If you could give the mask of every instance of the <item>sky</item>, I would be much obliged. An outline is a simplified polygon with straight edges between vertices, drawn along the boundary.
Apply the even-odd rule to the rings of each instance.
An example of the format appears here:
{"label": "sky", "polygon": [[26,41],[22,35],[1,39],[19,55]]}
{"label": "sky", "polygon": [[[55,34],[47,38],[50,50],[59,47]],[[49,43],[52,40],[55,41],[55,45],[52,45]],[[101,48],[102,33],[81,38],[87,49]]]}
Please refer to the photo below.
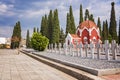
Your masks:
{"label": "sky", "polygon": [[27,29],[29,29],[31,35],[33,31],[33,27],[37,27],[40,28],[42,16],[44,16],[46,14],[48,15],[50,10],[53,10],[58,9],[59,18],[60,26],[60,27],[64,29],[65,32],[66,24],[66,16],[69,11],[70,4],[72,6],[75,23],[76,27],[78,26],[79,22],[79,14],[80,4],[82,4],[83,10],[83,14],[84,14],[86,9],[88,9],[90,13],[94,15],[95,22],[97,23],[97,20],[99,16],[101,20],[101,23],[107,19],[109,23],[110,19],[111,5],[111,2],[115,1],[115,9],[117,25],[117,29],[118,31],[118,26],[120,14],[120,0],[4,0],[0,0],[0,37],[5,37],[10,38],[12,35],[13,30],[14,26],[18,20],[19,21],[21,22],[22,36],[24,38],[26,37]]}

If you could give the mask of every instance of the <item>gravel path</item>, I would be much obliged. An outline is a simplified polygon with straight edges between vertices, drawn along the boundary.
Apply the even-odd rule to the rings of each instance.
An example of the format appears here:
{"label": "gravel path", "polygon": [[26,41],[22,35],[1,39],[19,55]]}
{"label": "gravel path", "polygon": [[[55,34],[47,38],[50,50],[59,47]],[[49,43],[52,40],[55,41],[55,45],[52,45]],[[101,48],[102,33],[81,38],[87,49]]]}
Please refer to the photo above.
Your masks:
{"label": "gravel path", "polygon": [[[116,61],[110,60],[109,61],[104,59],[104,58],[100,60],[96,59],[97,58],[93,59],[90,59],[90,57],[86,58],[85,57],[83,58],[75,56],[76,57],[70,56],[72,55],[59,54],[59,52],[56,53],[54,52],[51,53],[50,51],[38,52],[35,51],[31,49],[25,49],[25,50],[33,52],[37,54],[41,54],[40,55],[48,57],[62,61],[67,62],[74,64],[80,65],[81,67],[81,65],[84,66],[96,69],[109,69],[120,68],[120,59],[117,60]],[[101,56],[104,57],[106,56]],[[120,56],[118,57],[120,58]]]}
{"label": "gravel path", "polygon": [[120,61],[116,60],[118,61],[111,61],[113,60],[107,61],[109,60],[103,60],[93,59],[87,58],[75,57],[68,55],[67,56],[63,54],[58,54],[46,52],[35,52],[38,54],[49,57],[55,59],[66,62],[69,62],[74,64],[81,65],[92,68],[97,69],[109,69],[116,68],[120,68]]}

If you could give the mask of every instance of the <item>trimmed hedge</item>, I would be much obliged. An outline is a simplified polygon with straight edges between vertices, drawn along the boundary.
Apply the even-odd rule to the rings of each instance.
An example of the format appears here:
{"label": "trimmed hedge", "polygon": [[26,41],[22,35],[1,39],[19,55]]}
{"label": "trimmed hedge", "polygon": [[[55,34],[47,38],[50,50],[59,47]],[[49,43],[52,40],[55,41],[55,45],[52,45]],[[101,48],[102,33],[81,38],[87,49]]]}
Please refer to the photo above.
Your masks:
{"label": "trimmed hedge", "polygon": [[33,33],[31,40],[31,44],[33,49],[40,51],[44,51],[46,47],[47,47],[49,43],[49,39],[44,36],[43,37],[40,33],[34,32],[36,33]]}

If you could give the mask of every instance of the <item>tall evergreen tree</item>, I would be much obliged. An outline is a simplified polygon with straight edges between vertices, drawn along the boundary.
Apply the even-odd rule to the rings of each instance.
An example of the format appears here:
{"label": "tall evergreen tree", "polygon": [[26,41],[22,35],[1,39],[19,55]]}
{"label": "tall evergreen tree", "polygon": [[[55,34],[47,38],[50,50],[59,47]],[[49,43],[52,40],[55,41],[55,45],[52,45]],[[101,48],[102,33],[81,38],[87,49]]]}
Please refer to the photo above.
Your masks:
{"label": "tall evergreen tree", "polygon": [[80,16],[79,25],[82,21],[83,23],[83,14],[82,7],[82,3],[80,6]]}
{"label": "tall evergreen tree", "polygon": [[11,39],[11,47],[12,49],[19,48],[20,43],[21,39],[21,28],[20,21],[18,21],[14,27],[13,32]]}
{"label": "tall evergreen tree", "polygon": [[71,33],[70,25],[71,21],[70,22],[70,17],[69,13],[67,13],[67,17],[66,26],[66,35],[69,33]]}
{"label": "tall evergreen tree", "polygon": [[29,30],[27,30],[26,41],[26,47],[29,48],[30,48],[30,39],[29,34]]}
{"label": "tall evergreen tree", "polygon": [[54,13],[53,24],[52,28],[53,26],[52,30],[53,28],[52,33],[52,43],[59,43],[60,33],[60,28],[58,15],[58,10],[56,10],[58,9],[54,10]]}
{"label": "tall evergreen tree", "polygon": [[62,48],[65,41],[65,35],[63,29],[61,27],[60,34],[60,41],[59,42],[63,45],[61,46]]}
{"label": "tall evergreen tree", "polygon": [[52,43],[52,38],[53,26],[53,18],[52,11],[51,9],[48,17],[48,35],[49,43]]}
{"label": "tall evergreen tree", "polygon": [[41,24],[41,30],[40,31],[43,36],[45,36],[45,28],[44,23],[45,19],[43,15],[42,17]]}
{"label": "tall evergreen tree", "polygon": [[44,33],[45,31],[45,35],[48,39],[48,33],[49,35],[48,30],[48,19],[46,13],[45,15],[44,26],[45,28]]}
{"label": "tall evergreen tree", "polygon": [[113,39],[117,41],[117,37],[116,24],[115,14],[114,5],[116,3],[112,2],[111,5],[112,7],[111,12],[110,23],[109,32],[112,38]]}
{"label": "tall evergreen tree", "polygon": [[108,40],[109,31],[108,28],[108,24],[107,19],[105,23],[106,25],[106,36]]}
{"label": "tall evergreen tree", "polygon": [[94,22],[93,14],[92,13],[89,17],[89,21],[90,20]]}
{"label": "tall evergreen tree", "polygon": [[120,17],[119,19],[119,31],[118,40],[118,44],[120,44]]}
{"label": "tall evergreen tree", "polygon": [[33,28],[33,33],[36,32],[36,27]]}
{"label": "tall evergreen tree", "polygon": [[101,22],[99,16],[98,18],[97,25],[99,28],[101,38],[102,38],[102,34],[101,27]]}
{"label": "tall evergreen tree", "polygon": [[85,12],[85,18],[84,16],[85,22],[88,18],[89,21],[89,10],[87,8]]}
{"label": "tall evergreen tree", "polygon": [[47,15],[46,15],[42,17],[41,24],[41,28],[40,26],[41,30],[40,31],[42,35],[46,36],[48,38],[49,35],[48,30],[48,24]]}
{"label": "tall evergreen tree", "polygon": [[72,8],[72,7],[71,5],[69,10],[70,18],[70,26],[71,32],[69,33],[73,34],[77,31],[76,30],[74,19]]}
{"label": "tall evergreen tree", "polygon": [[37,28],[37,33],[39,33],[39,28]]}
{"label": "tall evergreen tree", "polygon": [[107,40],[107,36],[106,29],[106,24],[103,20],[103,25],[102,38],[103,43],[105,40]]}

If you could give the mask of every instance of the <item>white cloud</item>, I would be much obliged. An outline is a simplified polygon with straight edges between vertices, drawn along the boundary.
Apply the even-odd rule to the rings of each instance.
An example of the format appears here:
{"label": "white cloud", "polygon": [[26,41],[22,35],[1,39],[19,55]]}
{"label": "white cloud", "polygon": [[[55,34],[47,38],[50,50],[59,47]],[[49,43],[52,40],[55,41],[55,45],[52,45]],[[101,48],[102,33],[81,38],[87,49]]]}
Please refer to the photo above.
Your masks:
{"label": "white cloud", "polygon": [[[66,26],[66,16],[68,11],[69,13],[69,6],[72,5],[74,17],[75,23],[77,27],[79,23],[79,12],[80,4],[82,4],[83,8],[83,14],[84,16],[85,9],[88,8],[91,14],[92,12],[93,16],[94,14],[95,22],[97,22],[97,18],[100,17],[101,21],[102,24],[102,21],[107,19],[108,21],[110,20],[111,6],[111,2],[114,1],[116,2],[114,3],[116,3],[120,0],[48,0],[46,1],[41,1],[33,2],[31,3],[31,7],[23,10],[18,10],[14,8],[15,6],[11,4],[7,5],[3,3],[0,2],[0,15],[4,15],[9,16],[15,15],[16,18],[16,14],[22,22],[22,26],[23,25],[22,27],[26,27],[28,26],[28,30],[31,26],[34,27],[34,25],[38,25],[38,26],[40,25],[40,21],[43,15],[47,14],[48,15],[51,8],[53,10],[57,8],[58,10],[59,18],[61,27],[65,30]],[[120,8],[119,10],[120,4],[116,4],[115,5],[116,20],[118,21],[120,14]],[[24,34],[26,33],[26,30],[25,30],[21,33]],[[15,0],[11,0],[13,1],[14,4],[15,2]],[[32,32],[32,29],[29,30]],[[1,30],[0,32],[1,34]],[[17,12],[14,12],[15,11]]]}
{"label": "white cloud", "polygon": [[0,4],[0,13],[2,13],[6,12],[8,8],[7,5],[3,4]]}
{"label": "white cloud", "polygon": [[38,10],[28,10],[24,11],[25,12],[21,14],[20,13],[19,18],[23,17],[21,18],[27,18],[27,19],[39,17],[45,14],[48,14],[49,13],[49,9],[42,9]]}
{"label": "white cloud", "polygon": [[11,4],[9,5],[5,4],[1,2],[0,3],[0,15],[2,15],[11,16],[15,14],[12,10],[14,7],[15,6]]}

